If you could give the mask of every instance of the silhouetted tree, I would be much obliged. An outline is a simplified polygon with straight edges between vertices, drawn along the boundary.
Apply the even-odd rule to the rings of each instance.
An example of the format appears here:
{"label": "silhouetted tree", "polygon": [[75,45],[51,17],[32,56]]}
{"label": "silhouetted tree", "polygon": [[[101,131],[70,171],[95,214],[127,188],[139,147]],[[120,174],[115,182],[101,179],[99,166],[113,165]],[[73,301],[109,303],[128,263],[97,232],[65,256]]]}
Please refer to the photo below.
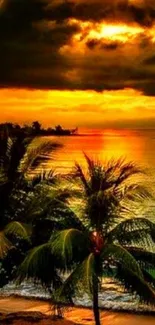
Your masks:
{"label": "silhouetted tree", "polygon": [[61,126],[62,125],[57,125],[55,128],[55,130],[57,134],[61,134],[63,130]]}
{"label": "silhouetted tree", "polygon": [[35,134],[39,134],[41,130],[41,125],[38,121],[34,121],[32,124],[32,128]]}
{"label": "silhouetted tree", "polygon": [[[0,137],[0,257],[6,254],[11,245],[8,240],[6,234],[14,231],[14,233],[26,235],[23,225],[15,220],[16,212],[11,220],[8,211],[9,211],[10,203],[10,199],[13,193],[17,198],[20,193],[20,190],[24,190],[27,188],[28,180],[27,178],[30,173],[35,172],[42,162],[46,162],[50,156],[49,154],[60,146],[59,144],[50,142],[46,142],[42,143],[36,147],[30,146],[34,138],[26,138],[24,133],[20,133],[18,137],[14,138],[10,138],[7,131],[5,132],[1,132]],[[14,221],[14,223],[9,226],[8,225],[8,221]]]}

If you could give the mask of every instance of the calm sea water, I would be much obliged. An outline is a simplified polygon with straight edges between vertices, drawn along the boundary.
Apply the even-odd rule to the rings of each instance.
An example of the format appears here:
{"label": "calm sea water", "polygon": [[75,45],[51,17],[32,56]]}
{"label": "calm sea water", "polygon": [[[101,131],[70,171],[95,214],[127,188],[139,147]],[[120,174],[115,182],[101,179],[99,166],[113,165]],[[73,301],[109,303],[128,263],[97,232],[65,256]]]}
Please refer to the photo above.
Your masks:
{"label": "calm sea water", "polygon": [[52,168],[56,169],[56,171],[64,173],[70,171],[73,167],[76,161],[77,162],[85,166],[84,152],[85,153],[92,158],[99,160],[103,162],[111,158],[117,159],[121,157],[125,158],[128,161],[133,161],[143,166],[148,167],[154,172],[155,170],[155,130],[98,130],[76,136],[52,137],[40,139],[36,141],[40,141],[49,140],[58,142],[62,144],[62,148],[56,151],[52,156],[53,159],[48,163],[48,168]]}

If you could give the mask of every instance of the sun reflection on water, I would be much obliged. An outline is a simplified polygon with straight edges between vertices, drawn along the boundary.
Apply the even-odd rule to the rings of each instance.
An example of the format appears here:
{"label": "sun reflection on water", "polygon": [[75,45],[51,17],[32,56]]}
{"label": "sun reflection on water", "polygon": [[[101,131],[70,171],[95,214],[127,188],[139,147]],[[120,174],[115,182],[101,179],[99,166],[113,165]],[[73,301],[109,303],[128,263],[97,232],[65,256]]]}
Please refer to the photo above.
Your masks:
{"label": "sun reflection on water", "polygon": [[[65,173],[70,171],[73,167],[76,161],[83,166],[85,166],[85,162],[84,153],[95,160],[102,162],[105,162],[110,159],[117,159],[122,158],[128,161],[133,161],[141,165],[145,165],[152,164],[151,153],[153,149],[153,144],[149,142],[147,137],[139,131],[125,130],[117,130],[109,129],[107,130],[97,131],[87,134],[77,136],[69,137],[58,137],[56,138],[52,137],[49,139],[59,142],[64,146],[61,149],[54,153],[53,158],[48,164],[48,168],[55,168],[59,172]],[[154,139],[151,137],[150,141]]]}

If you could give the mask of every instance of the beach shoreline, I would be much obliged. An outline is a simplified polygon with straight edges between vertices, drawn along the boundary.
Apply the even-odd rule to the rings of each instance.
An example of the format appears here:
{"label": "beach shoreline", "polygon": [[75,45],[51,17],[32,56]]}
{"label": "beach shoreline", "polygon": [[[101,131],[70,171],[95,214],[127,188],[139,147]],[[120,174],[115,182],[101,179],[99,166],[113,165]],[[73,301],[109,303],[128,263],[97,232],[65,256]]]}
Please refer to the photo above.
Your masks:
{"label": "beach shoreline", "polygon": [[[64,318],[55,320],[51,316],[51,311],[50,304],[47,300],[29,299],[13,297],[0,297],[0,324],[6,324],[8,323],[14,325],[28,325],[33,323],[33,325],[41,324],[42,325],[50,325],[54,324],[59,325],[71,325],[75,324],[88,325],[94,325],[94,320],[92,310],[89,308],[73,307],[69,307],[65,309],[64,314]],[[155,315],[148,314],[146,315],[123,312],[117,312],[105,310],[101,310],[101,324],[110,325],[148,325],[155,325]]]}
{"label": "beach shoreline", "polygon": [[[103,306],[100,306],[100,310],[103,311],[107,311],[119,313],[126,313],[136,315],[142,315],[155,316],[155,305],[154,307],[145,305],[145,307],[141,308],[140,309],[141,305],[139,305],[139,310],[137,304],[137,308],[131,308],[130,310],[128,306],[122,308],[122,306],[119,307],[121,308],[116,307],[116,306],[112,308],[111,306],[107,307]],[[51,301],[49,297],[33,296],[27,296],[14,293],[7,295],[3,294],[1,295],[0,293],[0,301],[4,299],[9,299],[7,298],[15,299],[19,300],[18,299],[36,302],[42,302],[51,305]],[[78,309],[86,309],[91,310],[92,308],[91,306],[78,303],[79,304],[75,304],[72,306],[68,304],[67,304],[63,306],[67,309],[73,309],[71,308]]]}

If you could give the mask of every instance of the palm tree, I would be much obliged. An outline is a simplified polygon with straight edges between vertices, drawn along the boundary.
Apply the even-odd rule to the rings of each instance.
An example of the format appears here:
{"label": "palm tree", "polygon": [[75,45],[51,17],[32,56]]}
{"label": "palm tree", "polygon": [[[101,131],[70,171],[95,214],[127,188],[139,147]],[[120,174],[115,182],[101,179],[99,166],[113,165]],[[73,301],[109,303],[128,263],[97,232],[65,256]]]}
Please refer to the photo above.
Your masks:
{"label": "palm tree", "polygon": [[[42,247],[49,239],[54,231],[70,227],[73,213],[71,209],[68,206],[68,201],[71,197],[72,193],[71,189],[63,186],[60,177],[52,171],[48,172],[43,171],[41,174],[37,174],[29,180],[27,187],[28,187],[28,193],[22,190],[18,191],[18,194],[14,193],[11,196],[9,203],[10,207],[8,213],[9,217],[15,221],[9,224],[6,229],[10,231],[7,234],[7,238],[9,238],[13,247],[1,261],[1,268],[5,269],[5,274],[1,277],[1,281],[0,285],[2,286],[12,280],[13,280],[17,269],[27,254],[27,251],[38,245]],[[48,264],[49,275],[46,272],[42,272],[43,276],[45,275],[44,282],[42,278],[42,283],[46,282],[46,288],[51,292],[51,286],[53,283],[59,283],[58,281],[59,275],[54,270],[56,268],[53,264],[53,259],[48,257],[47,260],[50,264]],[[16,223],[23,226],[23,230],[29,234],[29,238],[27,238],[27,242],[23,241],[23,235],[20,239],[12,235],[17,234],[14,227]],[[79,223],[78,219],[74,221],[74,226],[78,227]],[[41,266],[39,266],[39,276],[41,273]],[[54,266],[53,273],[51,267],[51,265]],[[49,281],[49,276],[50,274],[51,284]],[[47,248],[44,253],[48,253]],[[23,219],[25,223],[23,225]]]}
{"label": "palm tree", "polygon": [[[32,245],[39,245],[46,242],[51,237],[51,233],[56,231],[68,228],[73,224],[73,217],[74,219],[74,226],[77,227],[81,225],[79,219],[75,217],[74,213],[69,205],[69,200],[72,198],[73,194],[75,195],[77,191],[68,187],[64,185],[60,176],[56,174],[52,171],[35,175],[30,182],[29,186],[32,188],[28,194],[26,192],[23,197],[23,190],[21,196],[12,203],[13,207],[13,215],[14,213],[14,208],[17,203],[18,207],[16,214],[16,219],[19,221],[26,220],[27,224],[33,228],[33,232]],[[22,210],[22,216],[21,213],[21,208]]]}
{"label": "palm tree", "polygon": [[51,152],[59,147],[59,144],[50,142],[46,142],[42,143],[34,148],[32,145],[34,138],[27,138],[23,132],[22,132],[15,138],[10,137],[7,130],[3,130],[0,135],[0,258],[3,258],[12,245],[12,244],[7,237],[13,234],[28,240],[29,234],[27,231],[27,227],[21,222],[15,219],[14,215],[10,221],[9,209],[10,207],[10,202],[13,196],[18,198],[20,191],[25,191],[26,194],[29,190],[29,182],[28,175],[36,172],[41,163],[45,162],[49,159],[49,155]]}
{"label": "palm tree", "polygon": [[[139,260],[144,267],[144,255],[146,255],[146,248],[152,249],[151,253],[154,257],[153,253],[155,236],[153,231],[155,227],[151,221],[140,218],[129,217],[132,210],[130,206],[137,202],[139,203],[149,195],[147,189],[130,181],[133,176],[139,174],[141,170],[132,163],[127,164],[120,160],[116,162],[111,161],[104,168],[100,163],[96,163],[86,156],[88,168],[87,176],[80,165],[76,164],[76,169],[74,175],[81,182],[84,201],[84,207],[83,214],[84,216],[85,230],[81,231],[74,229],[64,230],[56,235],[52,244],[53,252],[63,260],[66,266],[66,271],[71,269],[71,266],[76,265],[63,287],[60,297],[68,295],[71,289],[71,294],[80,288],[79,283],[82,284],[86,291],[91,293],[93,298],[93,307],[96,324],[100,325],[98,298],[98,294],[102,276],[109,273],[118,278],[123,284],[127,288],[131,291],[136,292],[146,301],[154,301],[155,297],[154,291],[145,281],[144,270],[141,270],[139,265],[133,256],[136,250],[141,251],[141,259],[139,254]],[[115,274],[113,274],[113,268],[115,268]]]}
{"label": "palm tree", "polygon": [[[27,255],[18,272],[18,282],[21,282],[25,279],[33,279],[35,283],[41,283],[44,288],[52,295],[54,290],[57,290],[63,282],[62,278],[60,274],[60,269],[62,269],[62,264],[61,267],[58,259],[52,254],[51,249],[47,244],[47,242],[50,238],[52,234],[59,230],[65,229],[69,229],[72,224],[78,229],[82,229],[82,222],[77,218],[72,210],[69,206],[68,202],[76,192],[76,190],[63,186],[63,188],[59,177],[50,171],[50,173],[43,173],[41,183],[39,174],[33,178],[32,182],[35,186],[33,193],[33,197],[31,203],[29,200],[27,207],[25,205],[24,209],[26,213],[26,220],[33,230],[31,237],[31,249]],[[62,311],[59,305],[54,308],[54,310],[60,318],[62,315]]]}
{"label": "palm tree", "polygon": [[[2,137],[6,149],[9,145],[14,146],[14,142],[18,142],[19,149],[23,150],[23,154],[18,157],[14,152],[14,148],[10,149],[10,154],[8,155],[9,151],[5,149],[1,155],[1,179],[0,188],[3,195],[4,187],[6,188],[4,197],[0,206],[1,220],[0,252],[1,266],[5,269],[6,277],[1,281],[1,285],[5,284],[7,280],[12,279],[12,266],[14,271],[24,257],[27,251],[35,245],[40,245],[47,241],[54,230],[62,229],[63,224],[65,228],[70,226],[70,220],[73,212],[67,207],[67,202],[71,195],[71,190],[61,185],[61,180],[60,175],[56,174],[53,170],[42,170],[38,172],[38,168],[42,162],[46,162],[49,158],[49,154],[61,146],[56,143],[45,142],[38,146],[33,146],[33,138],[28,139],[23,136],[19,147],[19,138],[13,140],[6,135]],[[10,155],[19,160],[16,163],[17,168],[12,171],[13,176],[10,177],[8,172],[12,159]],[[22,246],[22,252],[18,252],[17,246]],[[23,240],[29,242],[24,244],[22,242]],[[3,142],[1,148],[4,147]],[[6,157],[6,150],[8,156]]]}
{"label": "palm tree", "polygon": [[[53,235],[49,241],[44,245],[34,249],[28,254],[19,271],[18,279],[30,278],[39,279],[40,275],[38,271],[41,264],[44,276],[46,278],[47,263],[45,260],[45,248],[51,253],[54,262],[56,259],[56,267],[62,272],[69,272],[68,278],[56,292],[54,298],[59,303],[70,302],[74,294],[81,293],[82,288],[93,298],[93,308],[96,325],[100,325],[99,303],[98,296],[102,281],[104,275],[109,275],[118,279],[126,289],[139,295],[140,299],[149,302],[154,302],[155,297],[155,293],[152,286],[153,278],[147,270],[148,265],[153,265],[155,260],[155,256],[153,252],[155,237],[154,231],[155,227],[152,222],[143,218],[131,216],[132,211],[131,207],[138,202],[138,204],[148,197],[148,190],[142,186],[134,183],[132,177],[142,172],[132,163],[126,163],[121,160],[116,162],[110,161],[104,168],[101,164],[90,159],[86,156],[88,168],[87,175],[80,165],[76,164],[75,170],[73,175],[75,179],[79,181],[80,189],[82,197],[81,201],[83,217],[78,227],[74,227],[60,231]],[[153,258],[148,263],[147,254]],[[147,284],[146,279],[151,283]]]}

